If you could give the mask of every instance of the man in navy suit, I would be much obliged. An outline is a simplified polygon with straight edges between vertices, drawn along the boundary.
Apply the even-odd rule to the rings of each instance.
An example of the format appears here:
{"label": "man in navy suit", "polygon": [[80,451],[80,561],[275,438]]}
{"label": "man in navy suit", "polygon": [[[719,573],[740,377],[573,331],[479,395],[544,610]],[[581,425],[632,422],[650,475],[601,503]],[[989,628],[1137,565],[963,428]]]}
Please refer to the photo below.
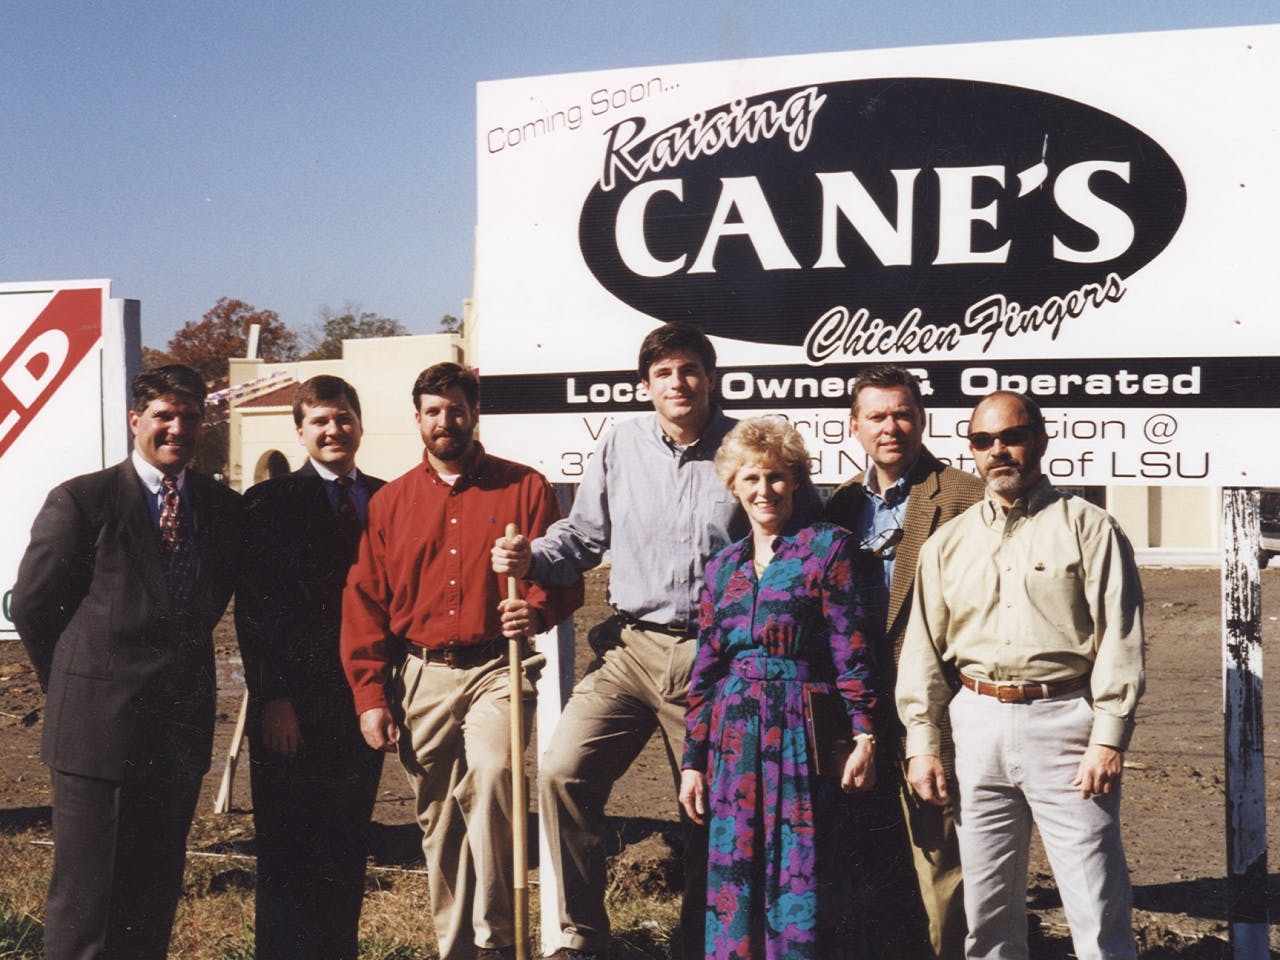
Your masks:
{"label": "man in navy suit", "polygon": [[342,590],[366,522],[369,499],[384,483],[357,470],[355,462],[362,435],[360,403],[355,389],[339,377],[322,375],[301,384],[292,407],[298,435],[309,459],[297,472],[260,483],[246,493],[248,520],[246,579],[237,595],[236,622],[250,695],[251,777],[257,850],[256,953],[270,960],[354,960],[365,875],[368,831],[384,755],[366,746],[339,657]]}
{"label": "man in navy suit", "polygon": [[13,590],[13,620],[47,695],[41,756],[52,772],[54,860],[45,919],[45,956],[51,960],[147,960],[165,957],[181,887],[186,841],[203,775],[210,766],[216,690],[212,633],[232,593],[242,536],[242,502],[235,493],[187,468],[201,434],[206,386],[195,371],[180,364],[141,373],[133,381],[129,422],[135,443],[131,457],[115,466],[66,481],[51,492],[35,521]]}

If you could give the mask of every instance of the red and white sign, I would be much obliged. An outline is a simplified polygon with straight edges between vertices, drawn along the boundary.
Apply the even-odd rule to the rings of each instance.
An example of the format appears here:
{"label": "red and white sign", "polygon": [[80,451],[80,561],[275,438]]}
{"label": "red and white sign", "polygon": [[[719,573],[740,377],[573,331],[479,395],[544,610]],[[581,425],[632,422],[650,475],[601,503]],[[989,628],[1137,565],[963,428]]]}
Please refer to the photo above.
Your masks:
{"label": "red and white sign", "polygon": [[5,493],[5,508],[0,519],[4,547],[0,550],[0,635],[13,636],[9,606],[10,594],[20,558],[28,542],[31,524],[50,489],[61,481],[123,459],[128,449],[127,382],[138,361],[139,343],[137,306],[110,299],[110,281],[87,280],[40,283],[0,283],[0,487]]}

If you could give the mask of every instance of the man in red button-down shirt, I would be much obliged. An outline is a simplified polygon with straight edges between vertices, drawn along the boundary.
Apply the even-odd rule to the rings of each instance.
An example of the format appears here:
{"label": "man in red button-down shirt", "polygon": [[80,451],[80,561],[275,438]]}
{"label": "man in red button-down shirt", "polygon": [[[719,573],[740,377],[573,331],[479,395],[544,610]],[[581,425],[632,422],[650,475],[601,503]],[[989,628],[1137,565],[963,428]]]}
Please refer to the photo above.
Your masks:
{"label": "man in red button-down shirt", "polygon": [[[431,906],[442,960],[509,957],[513,946],[510,718],[506,637],[535,635],[559,622],[582,603],[582,585],[548,590],[527,581],[522,601],[506,601],[502,580],[490,571],[489,549],[510,522],[532,538],[561,516],[548,481],[532,468],[488,455],[473,435],[479,414],[479,383],[473,372],[450,362],[425,369],[414,385],[415,416],[425,447],[423,463],[385,486],[370,502],[368,526],[344,593],[341,651],[364,738],[375,749],[398,752],[416,794],[417,814],[430,881]],[[545,658],[529,649],[524,656],[526,724],[533,717],[534,682]]]}

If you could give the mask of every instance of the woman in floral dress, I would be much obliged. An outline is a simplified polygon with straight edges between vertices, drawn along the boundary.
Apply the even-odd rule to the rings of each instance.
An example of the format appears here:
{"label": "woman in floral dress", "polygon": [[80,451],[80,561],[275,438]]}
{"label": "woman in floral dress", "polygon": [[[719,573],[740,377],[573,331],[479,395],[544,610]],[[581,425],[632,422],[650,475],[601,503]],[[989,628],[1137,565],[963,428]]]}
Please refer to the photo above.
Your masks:
{"label": "woman in floral dress", "polygon": [[[709,825],[706,956],[718,960],[826,960],[839,954],[829,935],[840,915],[834,843],[838,791],[868,788],[874,776],[869,647],[863,636],[850,534],[835,525],[792,523],[794,493],[810,467],[801,435],[782,418],[743,420],[726,437],[717,456],[717,473],[741,503],[751,523],[751,535],[720,552],[707,567],[701,600],[698,650],[690,684],[680,800],[690,818]],[[805,687],[841,693],[857,744],[838,781],[815,777],[805,726]]]}

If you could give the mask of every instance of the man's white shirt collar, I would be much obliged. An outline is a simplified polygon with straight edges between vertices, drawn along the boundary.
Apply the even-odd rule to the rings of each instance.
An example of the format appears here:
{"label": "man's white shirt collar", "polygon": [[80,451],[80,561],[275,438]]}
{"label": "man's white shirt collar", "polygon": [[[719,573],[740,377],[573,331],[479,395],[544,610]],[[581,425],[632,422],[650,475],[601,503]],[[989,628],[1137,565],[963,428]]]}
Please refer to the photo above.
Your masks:
{"label": "man's white shirt collar", "polygon": [[[164,476],[163,472],[143,458],[136,448],[131,452],[131,460],[135,471],[146,487],[154,495],[159,495],[162,489]],[[185,466],[176,477],[179,492],[185,488]]]}
{"label": "man's white shirt collar", "polygon": [[325,480],[331,482],[335,481],[339,476],[345,476],[351,479],[354,484],[357,478],[357,468],[353,466],[351,470],[345,474],[339,474],[327,467],[327,466],[316,461],[312,458],[309,458],[311,464],[318,474]]}

